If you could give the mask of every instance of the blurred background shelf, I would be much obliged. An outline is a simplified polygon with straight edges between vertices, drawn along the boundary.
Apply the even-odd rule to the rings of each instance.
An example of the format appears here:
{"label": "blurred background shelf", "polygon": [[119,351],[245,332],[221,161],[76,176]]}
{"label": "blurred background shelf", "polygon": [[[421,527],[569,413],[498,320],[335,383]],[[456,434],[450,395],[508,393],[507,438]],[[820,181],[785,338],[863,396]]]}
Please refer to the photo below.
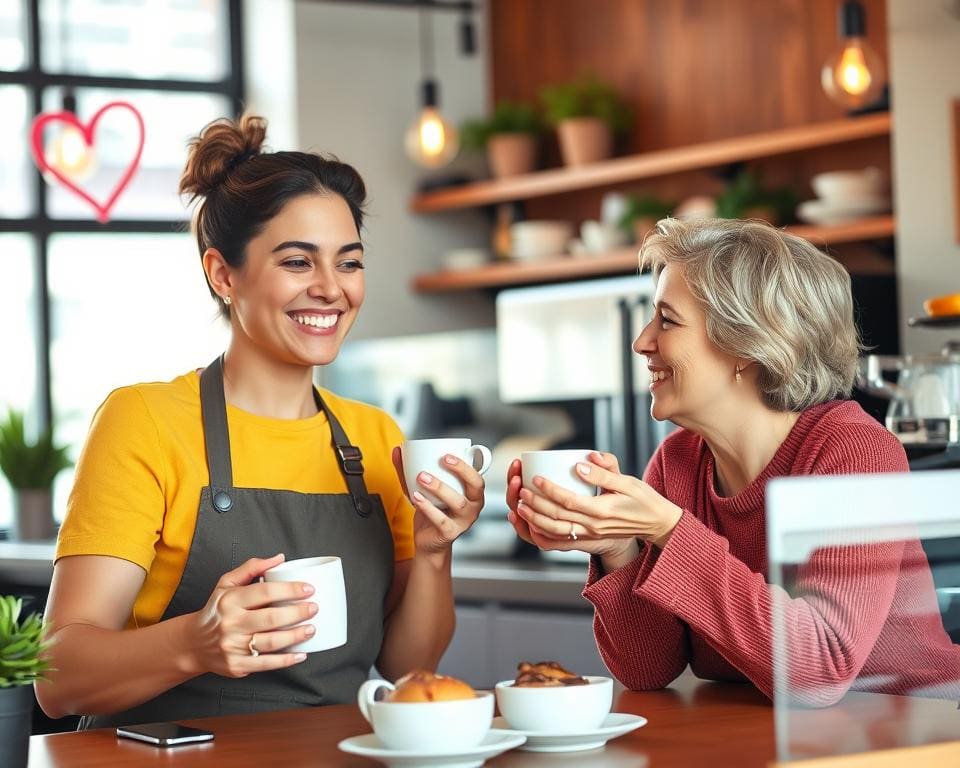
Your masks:
{"label": "blurred background shelf", "polygon": [[418,195],[412,199],[411,210],[418,213],[431,213],[534,198],[606,186],[735,163],[888,135],[891,131],[891,118],[889,113],[878,114],[764,132],[632,155],[572,168],[557,168],[496,180],[489,180]]}
{"label": "blurred background shelf", "polygon": [[[527,262],[518,261],[494,263],[475,269],[426,273],[415,277],[411,286],[419,293],[440,293],[479,289],[497,289],[506,287],[626,274],[638,271],[637,246],[628,246],[602,254],[572,257],[566,256]],[[891,238],[895,232],[894,216],[886,215],[833,226],[800,225],[787,227],[787,230],[809,240],[819,247],[829,247],[836,244]],[[851,272],[877,274],[892,274],[893,263],[878,258],[845,264]]]}

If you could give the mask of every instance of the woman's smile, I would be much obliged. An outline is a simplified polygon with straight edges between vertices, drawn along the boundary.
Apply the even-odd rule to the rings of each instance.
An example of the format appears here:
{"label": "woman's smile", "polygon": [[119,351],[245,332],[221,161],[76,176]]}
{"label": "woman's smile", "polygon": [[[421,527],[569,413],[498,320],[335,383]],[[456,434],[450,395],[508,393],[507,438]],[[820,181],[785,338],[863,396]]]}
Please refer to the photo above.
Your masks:
{"label": "woman's smile", "polygon": [[287,313],[299,331],[312,336],[331,336],[336,334],[338,330],[341,311],[295,310]]}

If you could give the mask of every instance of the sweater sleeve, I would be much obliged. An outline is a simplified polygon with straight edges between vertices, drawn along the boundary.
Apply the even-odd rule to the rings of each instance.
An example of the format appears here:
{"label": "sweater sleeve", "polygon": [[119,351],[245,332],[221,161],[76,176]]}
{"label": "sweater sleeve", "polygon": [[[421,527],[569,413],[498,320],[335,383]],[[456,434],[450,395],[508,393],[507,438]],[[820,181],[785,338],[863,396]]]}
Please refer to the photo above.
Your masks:
{"label": "sweater sleeve", "polygon": [[[650,572],[633,587],[636,594],[683,620],[769,697],[773,698],[773,615],[782,616],[786,633],[787,670],[791,694],[810,706],[825,706],[840,699],[856,678],[867,659],[886,620],[896,589],[904,545],[903,541],[820,548],[796,571],[792,595],[768,582],[729,552],[729,542],[686,511]],[[907,469],[902,452],[859,434],[861,427],[826,442],[815,462],[810,474],[839,474],[902,471]],[[871,450],[861,450],[866,442]]]}
{"label": "sweater sleeve", "polygon": [[[623,685],[632,690],[651,690],[666,687],[682,673],[689,661],[689,641],[686,627],[674,614],[634,590],[635,584],[644,580],[654,567],[657,557],[656,549],[641,544],[640,556],[632,562],[609,574],[603,575],[598,558],[592,557],[584,595],[595,607],[594,632],[599,651],[609,670]],[[643,480],[663,495],[662,452],[658,450],[647,467]]]}

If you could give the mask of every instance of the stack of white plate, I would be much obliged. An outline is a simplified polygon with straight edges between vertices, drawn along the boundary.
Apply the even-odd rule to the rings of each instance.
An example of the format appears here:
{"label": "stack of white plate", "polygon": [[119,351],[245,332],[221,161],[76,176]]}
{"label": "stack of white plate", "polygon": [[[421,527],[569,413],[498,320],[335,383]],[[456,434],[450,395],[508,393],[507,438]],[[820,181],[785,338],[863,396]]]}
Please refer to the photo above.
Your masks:
{"label": "stack of white plate", "polygon": [[511,241],[511,256],[516,259],[532,260],[558,256],[566,252],[567,247],[573,233],[573,226],[567,221],[529,220],[516,223],[510,227]]}
{"label": "stack of white plate", "polygon": [[891,208],[890,198],[886,191],[884,175],[879,169],[872,167],[857,171],[838,171],[820,174],[812,178],[811,183],[819,198],[800,203],[797,209],[797,217],[808,223],[827,226],[840,224],[888,212]]}

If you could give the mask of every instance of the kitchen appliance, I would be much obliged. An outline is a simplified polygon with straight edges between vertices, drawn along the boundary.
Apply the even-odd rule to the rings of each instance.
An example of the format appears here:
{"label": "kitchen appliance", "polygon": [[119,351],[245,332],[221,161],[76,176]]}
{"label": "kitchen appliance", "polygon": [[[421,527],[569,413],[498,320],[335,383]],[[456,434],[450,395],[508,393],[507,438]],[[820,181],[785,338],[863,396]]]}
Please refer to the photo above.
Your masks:
{"label": "kitchen appliance", "polygon": [[592,409],[592,428],[557,447],[569,448],[593,448],[617,454],[622,471],[635,475],[641,475],[651,455],[674,425],[653,420],[650,414],[649,375],[644,357],[633,353],[632,343],[652,315],[653,279],[648,275],[631,276],[572,283],[505,290],[498,295],[496,305],[499,396],[504,403],[566,403],[581,410],[585,404]]}
{"label": "kitchen appliance", "polygon": [[[867,392],[890,400],[885,420],[886,426],[904,445],[913,469],[943,468],[960,465],[960,341],[948,341],[939,353],[901,356],[869,355],[862,359],[858,385]],[[960,316],[911,318],[910,325],[960,327]]]}

